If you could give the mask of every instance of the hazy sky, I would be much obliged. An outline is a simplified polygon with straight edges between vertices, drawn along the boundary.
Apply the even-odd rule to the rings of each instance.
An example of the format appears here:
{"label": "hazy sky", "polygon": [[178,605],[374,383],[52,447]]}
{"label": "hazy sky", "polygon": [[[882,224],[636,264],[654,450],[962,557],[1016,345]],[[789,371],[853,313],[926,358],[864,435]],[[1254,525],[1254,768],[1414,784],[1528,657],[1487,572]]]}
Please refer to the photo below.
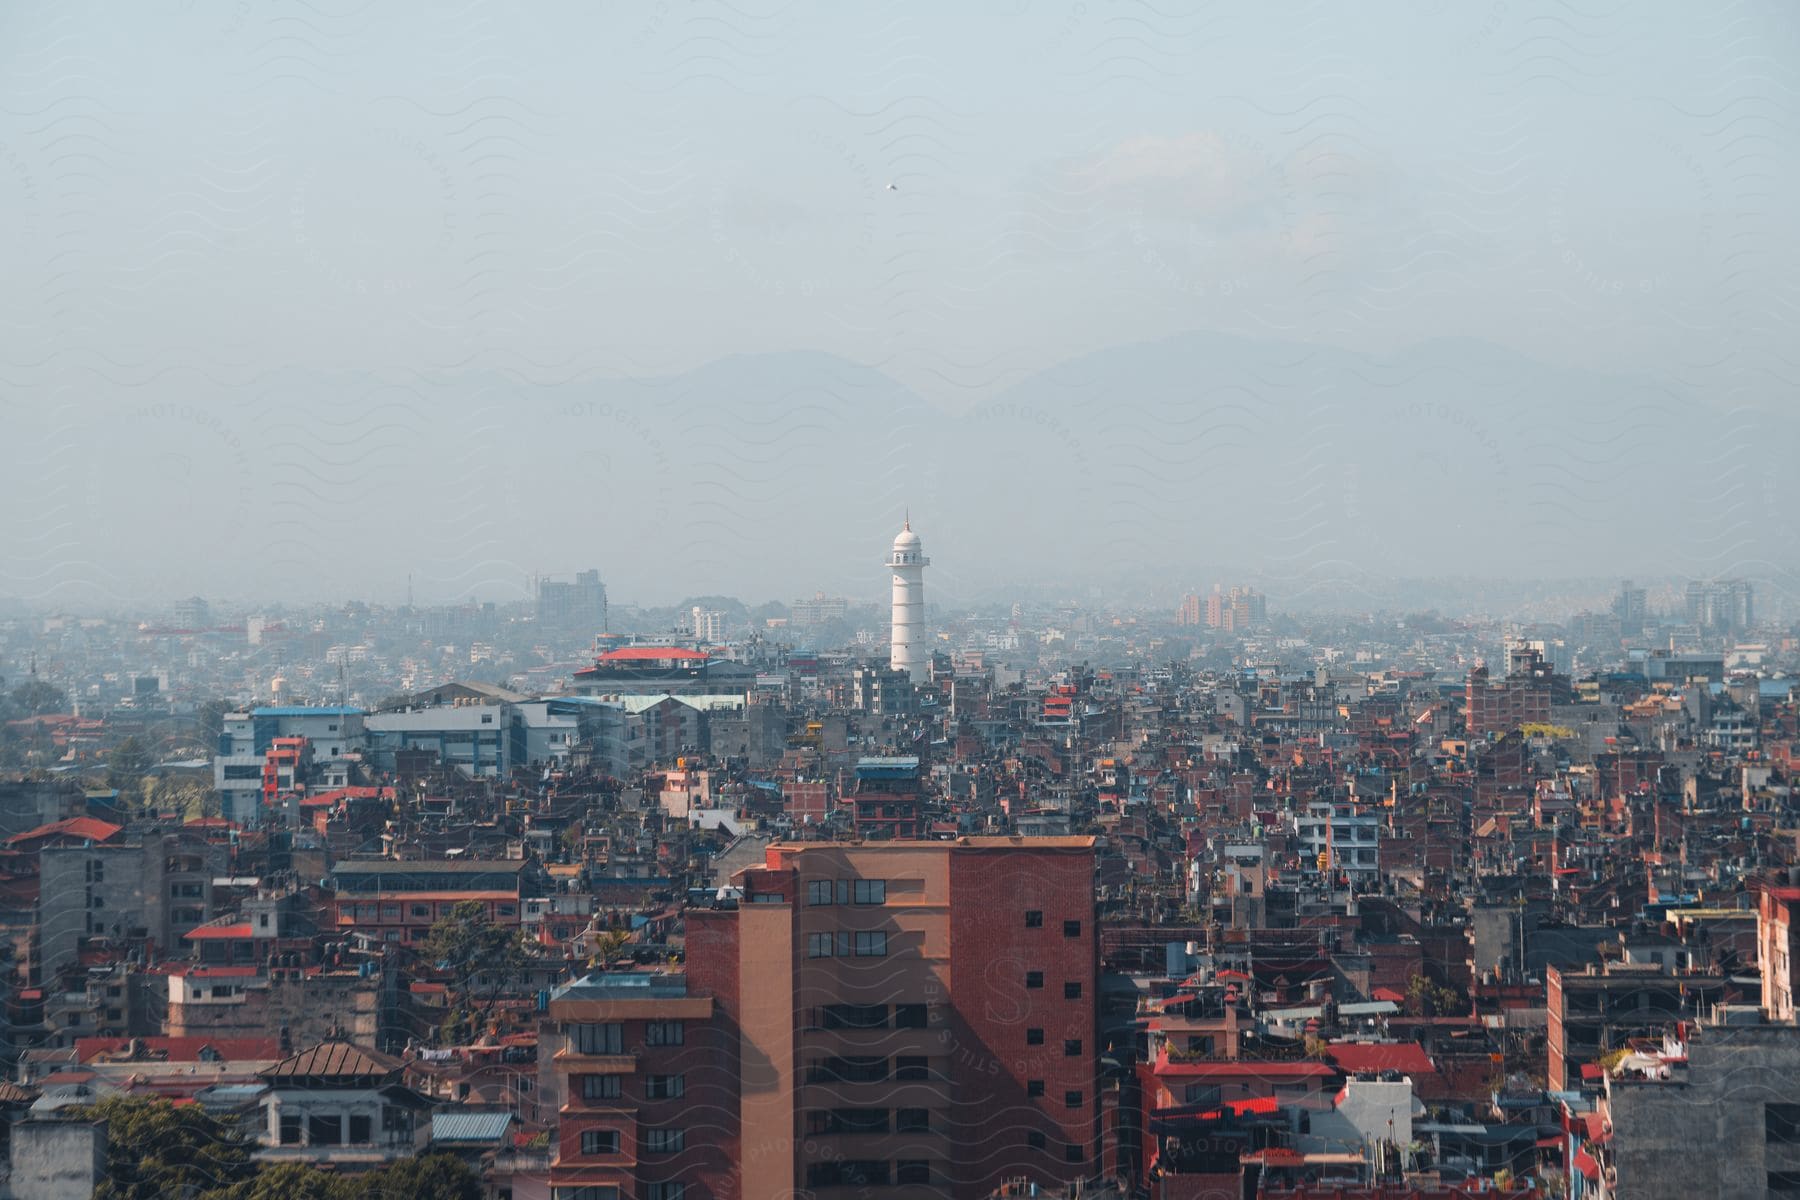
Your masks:
{"label": "hazy sky", "polygon": [[[599,566],[619,597],[661,601],[699,590],[785,598],[825,587],[880,594],[882,549],[909,502],[953,591],[1080,579],[1085,561],[1198,586],[1228,562],[1328,587],[1359,572],[1480,573],[1745,572],[1786,587],[1797,359],[1800,9],[1789,3],[1251,3],[561,4],[49,1],[0,8],[0,596],[84,604],[204,594],[400,597],[411,572],[424,599],[521,595],[529,572]],[[1436,338],[1488,342],[1559,382],[1553,400],[1483,387],[1488,347],[1450,353],[1442,386],[1375,414],[1387,432],[1348,458],[1317,414],[1356,425],[1399,374],[1342,395],[1343,361],[1278,379],[1300,346],[1396,363]],[[1084,357],[1198,333],[1228,339],[1170,359],[1155,404]],[[1167,438],[1188,388],[1198,412],[1219,412],[1211,355],[1230,357],[1243,437]],[[1513,506],[1555,533],[1495,549]],[[1071,416],[1007,413],[1008,398],[1055,392]],[[792,352],[741,386],[726,358]],[[1584,408],[1594,376],[1629,381],[1604,404]],[[832,459],[828,489],[806,476]]]}

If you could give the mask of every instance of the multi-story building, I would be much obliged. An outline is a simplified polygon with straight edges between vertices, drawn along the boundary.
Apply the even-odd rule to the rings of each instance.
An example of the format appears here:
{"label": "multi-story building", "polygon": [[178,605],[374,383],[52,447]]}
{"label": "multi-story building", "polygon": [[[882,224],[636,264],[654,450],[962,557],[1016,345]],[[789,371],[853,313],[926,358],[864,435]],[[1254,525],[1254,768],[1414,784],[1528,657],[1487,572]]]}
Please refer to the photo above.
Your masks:
{"label": "multi-story building", "polygon": [[1266,598],[1260,593],[1248,587],[1234,587],[1225,593],[1215,584],[1213,591],[1206,598],[1204,619],[1206,627],[1227,632],[1243,632],[1266,623]]}
{"label": "multi-story building", "polygon": [[1302,844],[1306,868],[1371,880],[1379,873],[1378,845],[1382,820],[1375,811],[1350,802],[1315,801],[1308,804],[1304,813],[1294,816],[1295,830]]}
{"label": "multi-story building", "polygon": [[566,632],[585,630],[600,632],[607,628],[607,593],[596,569],[577,573],[573,582],[545,579],[538,580],[536,603],[536,621],[550,630]]}
{"label": "multi-story building", "polygon": [[1621,585],[1620,590],[1612,605],[1612,615],[1618,619],[1620,633],[1628,637],[1641,636],[1648,618],[1646,589],[1634,585],[1633,581],[1625,580]]}
{"label": "multi-story building", "polygon": [[542,1084],[557,1099],[560,1118],[550,1182],[557,1197],[634,1197],[646,1200],[720,1200],[751,1195],[738,1187],[737,1105],[741,1090],[737,1041],[730,1026],[716,1019],[714,998],[690,990],[688,976],[676,972],[594,974],[552,991],[540,1040],[540,1061],[549,1071]]}
{"label": "multi-story building", "polygon": [[860,711],[874,715],[897,716],[914,715],[918,710],[917,694],[911,676],[907,671],[894,669],[875,663],[866,663],[858,666],[852,672],[852,705]]}
{"label": "multi-story building", "polygon": [[812,600],[795,600],[788,610],[790,623],[797,626],[814,626],[844,620],[848,613],[848,601],[843,598],[826,597],[823,593],[816,593]]}
{"label": "multi-story building", "polygon": [[1673,974],[1656,965],[1609,963],[1599,970],[1590,965],[1585,972],[1563,971],[1554,966],[1546,967],[1548,1072],[1549,1088],[1560,1091],[1580,1085],[1582,1066],[1596,1063],[1607,1052],[1624,1047],[1628,1039],[1660,1036],[1664,1028],[1684,1019],[1693,1020],[1726,997],[1728,981],[1723,975]]}
{"label": "multi-story building", "polygon": [[1472,738],[1506,734],[1528,724],[1549,724],[1553,692],[1549,677],[1535,669],[1509,675],[1501,680],[1492,680],[1485,665],[1470,669],[1465,686],[1465,718],[1468,733]]}
{"label": "multi-story building", "polygon": [[725,641],[728,622],[727,614],[721,611],[705,609],[701,606],[693,606],[691,610],[691,627],[693,636],[699,644],[717,644]]}
{"label": "multi-story building", "polygon": [[473,776],[501,777],[510,769],[512,741],[507,704],[474,702],[470,697],[451,704],[369,714],[364,723],[371,762],[377,770],[393,770],[396,753],[422,749],[434,753],[442,767],[461,769]]}
{"label": "multi-story building", "polygon": [[220,795],[222,816],[240,824],[259,824],[271,771],[278,782],[283,772],[294,779],[293,742],[288,739],[305,739],[311,782],[326,787],[343,787],[348,781],[348,757],[364,749],[363,709],[345,706],[271,706],[226,715],[213,766],[214,787]]}
{"label": "multi-story building", "polygon": [[1795,990],[1796,971],[1800,971],[1800,956],[1796,956],[1796,929],[1793,910],[1800,897],[1800,887],[1768,887],[1760,891],[1758,913],[1758,939],[1762,1005],[1770,1021],[1791,1024],[1796,1021]]}
{"label": "multi-story building", "polygon": [[1706,633],[1737,633],[1748,629],[1755,623],[1753,584],[1745,580],[1689,581],[1685,594],[1687,622]]}
{"label": "multi-story building", "polygon": [[37,930],[42,969],[49,974],[70,967],[88,941],[105,938],[113,945],[145,940],[164,953],[179,947],[185,933],[216,915],[212,893],[214,880],[227,874],[228,849],[191,830],[144,833],[139,839],[101,844],[46,846],[40,851],[40,886]]}
{"label": "multi-story building", "polygon": [[1098,958],[1093,891],[1096,839],[965,838],[952,842],[774,844],[764,864],[734,877],[744,896],[736,909],[689,912],[687,986],[714,999],[719,1020],[737,1033],[739,1090],[730,1151],[742,1167],[735,1195],[746,1198],[805,1192],[819,1198],[895,1195],[987,1196],[1006,1181],[1024,1179],[1045,1187],[1094,1176],[1099,1161]]}
{"label": "multi-story building", "polygon": [[855,768],[855,781],[852,793],[847,797],[857,838],[865,840],[918,839],[924,833],[924,781],[921,776],[920,760],[914,756],[901,757],[871,757],[860,759]]}
{"label": "multi-story building", "polygon": [[398,860],[341,861],[332,869],[336,883],[335,918],[337,929],[356,931],[387,942],[410,944],[422,941],[436,921],[450,914],[460,903],[477,902],[490,921],[516,927],[521,923],[521,905],[525,890],[524,861],[435,860],[403,861]]}

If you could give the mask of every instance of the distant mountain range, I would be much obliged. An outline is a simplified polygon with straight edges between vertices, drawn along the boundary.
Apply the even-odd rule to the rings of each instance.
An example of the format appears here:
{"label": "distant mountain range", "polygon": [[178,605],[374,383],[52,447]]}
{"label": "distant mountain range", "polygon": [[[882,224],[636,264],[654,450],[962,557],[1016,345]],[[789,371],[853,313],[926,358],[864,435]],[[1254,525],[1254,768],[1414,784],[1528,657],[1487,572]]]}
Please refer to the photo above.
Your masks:
{"label": "distant mountain range", "polygon": [[1431,341],[1390,356],[1201,334],[1080,356],[954,412],[928,403],[876,370],[812,352],[733,357],[674,378],[557,380],[494,372],[451,374],[285,372],[244,383],[175,377],[96,388],[56,409],[12,405],[5,497],[14,513],[0,530],[0,592],[32,601],[185,594],[402,597],[409,573],[420,601],[523,595],[530,575],[599,566],[615,599],[655,604],[701,592],[786,599],[820,590],[874,600],[885,593],[884,555],[908,508],[932,559],[927,588],[937,603],[984,603],[1021,594],[1169,594],[1253,575],[1278,607],[1355,609],[1390,602],[1395,578],[1749,575],[1783,591],[1793,524],[1787,463],[1798,423],[1791,410],[1726,413],[1668,383],[1565,370],[1475,341]]}

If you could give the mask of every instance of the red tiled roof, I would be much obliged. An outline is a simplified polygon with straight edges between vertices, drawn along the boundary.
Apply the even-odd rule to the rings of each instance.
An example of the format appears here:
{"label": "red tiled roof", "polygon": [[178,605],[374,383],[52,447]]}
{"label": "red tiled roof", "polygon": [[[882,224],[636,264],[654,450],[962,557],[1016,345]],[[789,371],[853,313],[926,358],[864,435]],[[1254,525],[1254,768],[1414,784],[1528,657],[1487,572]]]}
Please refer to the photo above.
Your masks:
{"label": "red tiled roof", "polygon": [[1386,987],[1375,987],[1371,994],[1373,1000],[1378,1002],[1383,1001],[1395,1003],[1402,1003],[1406,1000],[1404,994],[1394,989]]}
{"label": "red tiled roof", "polygon": [[1175,1075],[1188,1078],[1246,1079],[1282,1079],[1329,1078],[1335,1074],[1334,1069],[1323,1063],[1311,1061],[1232,1061],[1200,1060],[1190,1061],[1170,1060],[1165,1056],[1157,1061],[1155,1068],[1157,1075]]}
{"label": "red tiled roof", "polygon": [[347,799],[393,799],[394,792],[392,787],[361,786],[350,786],[307,797],[301,801],[301,807],[319,807],[336,804]]}
{"label": "red tiled roof", "polygon": [[1331,1043],[1326,1050],[1329,1057],[1343,1069],[1350,1072],[1398,1071],[1410,1074],[1421,1074],[1433,1072],[1436,1068],[1422,1047],[1417,1042],[1375,1043]]}
{"label": "red tiled roof", "polygon": [[623,662],[674,660],[705,660],[710,657],[706,652],[678,647],[654,647],[636,646],[621,648],[603,653],[596,660],[596,664]]}
{"label": "red tiled roof", "polygon": [[9,846],[59,836],[67,836],[102,842],[109,840],[121,832],[122,827],[95,818],[85,817],[75,817],[51,823],[14,836],[8,840]]}
{"label": "red tiled roof", "polygon": [[249,938],[253,936],[253,927],[247,922],[225,924],[209,924],[198,926],[182,936],[186,940],[217,939],[230,938]]}

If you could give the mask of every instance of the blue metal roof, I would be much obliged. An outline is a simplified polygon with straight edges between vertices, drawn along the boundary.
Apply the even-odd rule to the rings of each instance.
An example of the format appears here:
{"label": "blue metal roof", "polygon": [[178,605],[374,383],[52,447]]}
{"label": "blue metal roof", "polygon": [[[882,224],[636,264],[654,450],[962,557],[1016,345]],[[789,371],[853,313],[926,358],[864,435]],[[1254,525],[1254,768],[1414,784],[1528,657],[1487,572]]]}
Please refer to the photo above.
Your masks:
{"label": "blue metal roof", "polygon": [[514,1120],[514,1114],[507,1112],[479,1112],[441,1112],[432,1114],[431,1136],[432,1142],[493,1142],[505,1138]]}

